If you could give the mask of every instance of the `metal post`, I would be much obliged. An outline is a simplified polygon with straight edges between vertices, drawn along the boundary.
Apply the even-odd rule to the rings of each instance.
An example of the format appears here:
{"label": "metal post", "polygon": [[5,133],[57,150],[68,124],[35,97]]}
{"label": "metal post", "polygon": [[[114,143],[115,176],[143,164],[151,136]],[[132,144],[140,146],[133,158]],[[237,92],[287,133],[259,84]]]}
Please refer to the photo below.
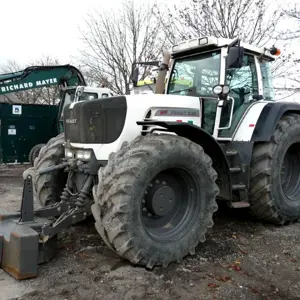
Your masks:
{"label": "metal post", "polygon": [[32,176],[28,175],[26,179],[24,180],[24,184],[22,200],[21,205],[21,217],[18,223],[30,222],[34,222],[34,200],[32,186]]}

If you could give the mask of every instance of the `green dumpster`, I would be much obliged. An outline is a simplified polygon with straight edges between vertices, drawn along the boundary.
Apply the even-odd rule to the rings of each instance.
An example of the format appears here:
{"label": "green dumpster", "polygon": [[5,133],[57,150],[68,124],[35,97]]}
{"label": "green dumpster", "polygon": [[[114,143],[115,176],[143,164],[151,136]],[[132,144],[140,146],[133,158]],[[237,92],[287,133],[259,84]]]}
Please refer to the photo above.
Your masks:
{"label": "green dumpster", "polygon": [[57,122],[58,106],[23,104],[14,104],[0,103],[0,163],[24,163],[28,162],[28,154],[33,146],[42,143],[46,143],[52,137],[58,134]]}

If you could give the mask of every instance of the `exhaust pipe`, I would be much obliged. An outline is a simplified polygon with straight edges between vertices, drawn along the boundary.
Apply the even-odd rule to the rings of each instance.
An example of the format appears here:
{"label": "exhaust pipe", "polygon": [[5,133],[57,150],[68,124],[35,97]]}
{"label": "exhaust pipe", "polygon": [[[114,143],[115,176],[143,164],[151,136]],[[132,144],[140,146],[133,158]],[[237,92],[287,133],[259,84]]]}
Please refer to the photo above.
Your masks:
{"label": "exhaust pipe", "polygon": [[170,52],[166,49],[163,49],[163,58],[159,67],[159,70],[156,82],[156,85],[155,94],[162,94],[164,93],[165,85],[165,80],[169,66],[171,56]]}

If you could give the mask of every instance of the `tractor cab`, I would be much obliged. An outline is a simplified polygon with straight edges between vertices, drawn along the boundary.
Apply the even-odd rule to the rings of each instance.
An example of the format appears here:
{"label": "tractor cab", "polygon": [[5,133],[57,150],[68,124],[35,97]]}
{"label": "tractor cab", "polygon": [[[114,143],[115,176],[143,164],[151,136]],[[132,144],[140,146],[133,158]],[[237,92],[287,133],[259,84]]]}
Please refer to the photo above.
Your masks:
{"label": "tractor cab", "polygon": [[180,44],[173,46],[171,56],[173,62],[170,70],[169,77],[164,93],[175,95],[190,96],[199,98],[202,109],[202,125],[201,127],[218,139],[231,138],[241,118],[251,103],[261,100],[274,101],[274,93],[271,80],[270,63],[280,52],[274,47],[270,49],[262,49],[246,44],[242,43],[238,40],[233,41],[228,39],[209,37],[202,38],[185,41]]}

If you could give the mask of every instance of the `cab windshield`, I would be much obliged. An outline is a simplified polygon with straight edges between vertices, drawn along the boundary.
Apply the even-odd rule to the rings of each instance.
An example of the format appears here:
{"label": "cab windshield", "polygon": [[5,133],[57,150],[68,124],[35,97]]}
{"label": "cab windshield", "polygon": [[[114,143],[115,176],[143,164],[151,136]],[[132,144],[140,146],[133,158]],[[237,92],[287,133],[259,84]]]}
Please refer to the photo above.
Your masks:
{"label": "cab windshield", "polygon": [[170,79],[167,94],[187,95],[194,96],[211,97],[215,97],[212,91],[213,87],[219,83],[220,71],[220,51],[213,51],[215,52],[204,53],[176,60],[172,71]]}

